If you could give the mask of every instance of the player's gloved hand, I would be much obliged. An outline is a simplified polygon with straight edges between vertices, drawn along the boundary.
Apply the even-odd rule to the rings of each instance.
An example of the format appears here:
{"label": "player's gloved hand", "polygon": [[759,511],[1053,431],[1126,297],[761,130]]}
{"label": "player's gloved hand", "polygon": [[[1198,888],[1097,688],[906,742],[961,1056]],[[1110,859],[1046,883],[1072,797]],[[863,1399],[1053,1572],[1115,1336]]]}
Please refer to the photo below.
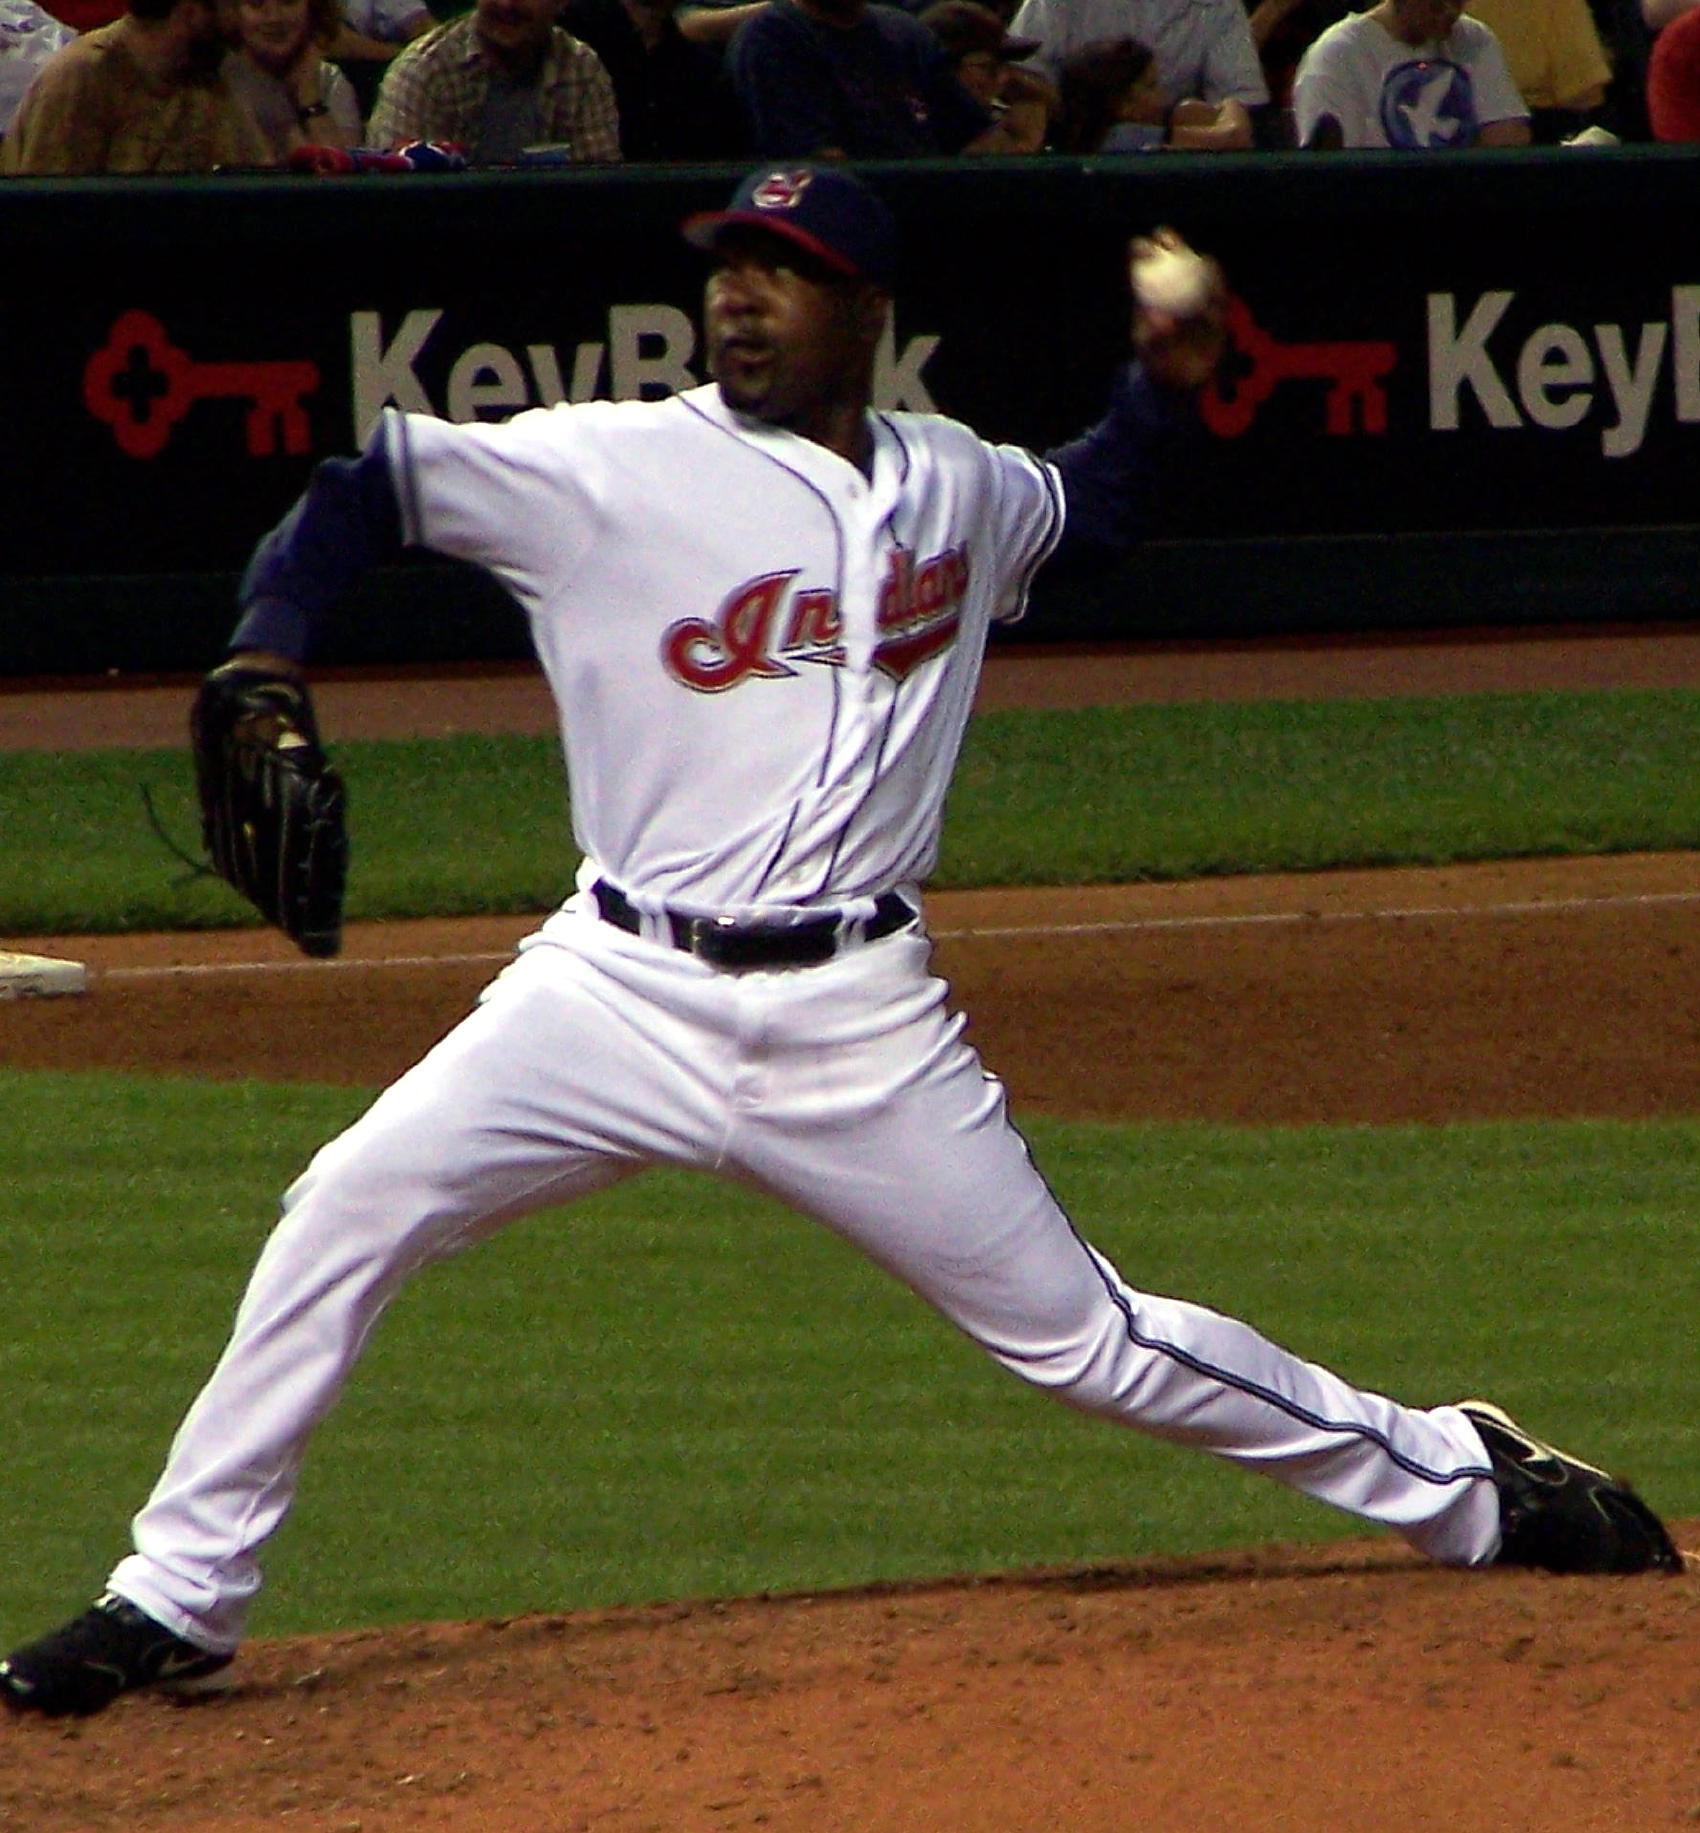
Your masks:
{"label": "player's gloved hand", "polygon": [[204,841],[214,870],[310,956],[331,956],[339,951],[348,852],[343,779],[323,752],[307,687],[299,676],[267,658],[238,657],[205,676],[191,710],[190,730]]}

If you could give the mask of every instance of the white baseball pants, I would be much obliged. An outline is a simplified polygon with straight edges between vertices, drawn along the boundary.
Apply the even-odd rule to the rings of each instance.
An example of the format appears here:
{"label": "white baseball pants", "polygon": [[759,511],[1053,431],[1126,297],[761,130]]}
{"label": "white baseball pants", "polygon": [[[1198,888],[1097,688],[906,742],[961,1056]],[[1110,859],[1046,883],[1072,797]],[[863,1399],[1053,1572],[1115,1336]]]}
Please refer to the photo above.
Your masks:
{"label": "white baseball pants", "polygon": [[314,1158],[286,1195],[281,1219],[258,1261],[226,1351],[187,1416],[110,1586],[178,1633],[212,1650],[234,1649],[261,1578],[256,1555],[290,1507],[307,1438],[335,1401],[383,1307],[409,1275],[529,1211],[570,1201],[657,1161],[700,1167],[746,1179],[824,1223],[907,1284],[1013,1372],[1075,1406],[1262,1471],[1331,1505],[1395,1529],[1437,1561],[1483,1563],[1498,1549],[1498,1501],[1479,1436],[1456,1409],[1414,1410],[1354,1388],[1209,1309],[1132,1290],[1063,1215],[1007,1117],[1003,1092],[962,1039],[922,935],[908,931],[804,970],[733,975],[600,922],[580,898],[546,922],[458,1027]]}

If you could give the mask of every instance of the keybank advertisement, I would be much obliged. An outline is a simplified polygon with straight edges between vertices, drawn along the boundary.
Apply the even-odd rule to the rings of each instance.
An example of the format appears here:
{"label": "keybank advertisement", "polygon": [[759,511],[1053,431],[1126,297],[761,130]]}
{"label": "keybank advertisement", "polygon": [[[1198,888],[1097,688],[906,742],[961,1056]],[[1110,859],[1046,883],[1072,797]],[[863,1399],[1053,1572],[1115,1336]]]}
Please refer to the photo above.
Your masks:
{"label": "keybank advertisement", "polygon": [[[195,570],[235,565],[299,490],[314,460],[358,447],[386,406],[466,423],[598,398],[655,399],[705,380],[696,314],[700,270],[674,254],[628,263],[617,245],[565,272],[538,271],[498,237],[442,270],[409,281],[380,244],[354,246],[308,290],[255,290],[206,258],[116,262],[81,275],[57,298],[51,277],[0,298],[9,366],[0,389],[10,530],[5,571],[28,574]],[[1700,261],[1675,238],[1641,239],[1636,260],[1555,263],[1525,236],[1500,256],[1481,235],[1415,246],[1394,224],[1345,244],[1316,230],[1310,246],[1217,209],[1191,233],[1223,258],[1232,288],[1227,359],[1198,404],[1201,431],[1158,531],[1221,537],[1637,525],[1693,520],[1691,481],[1700,451]],[[884,409],[953,412],[993,436],[1045,448],[1088,422],[1126,345],[1120,233],[1045,219],[1012,271],[1019,233],[992,239],[948,218],[907,222],[908,271],[876,365],[877,404]],[[412,221],[403,195],[388,235],[403,241],[429,225]]]}
{"label": "keybank advertisement", "polygon": [[[158,316],[135,307],[121,311],[83,370],[83,402],[125,455],[144,460],[160,457],[185,420],[184,445],[257,459],[315,452],[314,412],[328,433],[341,421],[345,441],[361,445],[385,406],[465,422],[506,418],[521,410],[598,399],[654,399],[704,382],[694,317],[676,305],[652,302],[612,305],[603,336],[564,348],[550,342],[503,343],[456,330],[445,306],[417,306],[387,324],[380,312],[354,312],[348,318],[347,391],[328,389],[325,371],[314,360],[270,357],[198,361],[176,345]],[[1473,424],[1498,431],[1587,432],[1603,459],[1622,460],[1642,450],[1656,406],[1682,426],[1700,423],[1700,284],[1672,287],[1667,317],[1635,323],[1527,322],[1514,289],[1425,295],[1425,337],[1415,354],[1394,339],[1284,340],[1273,335],[1237,293],[1229,306],[1230,349],[1222,378],[1205,391],[1200,412],[1208,431],[1225,442],[1249,435],[1278,389],[1288,396],[1286,417],[1328,437],[1385,436],[1394,420],[1389,398],[1397,371],[1420,365],[1426,396],[1425,431],[1451,434]],[[938,411],[926,374],[945,336],[936,330],[898,337],[889,327],[877,357],[875,391],[881,409]]]}

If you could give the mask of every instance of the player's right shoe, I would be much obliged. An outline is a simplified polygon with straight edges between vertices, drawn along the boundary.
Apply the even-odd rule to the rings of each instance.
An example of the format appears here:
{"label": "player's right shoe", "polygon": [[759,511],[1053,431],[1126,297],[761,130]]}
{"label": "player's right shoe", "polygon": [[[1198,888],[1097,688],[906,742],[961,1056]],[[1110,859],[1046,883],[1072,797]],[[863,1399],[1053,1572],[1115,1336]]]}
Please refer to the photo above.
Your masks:
{"label": "player's right shoe", "polygon": [[211,1652],[177,1636],[127,1600],[108,1592],[63,1628],[17,1650],[0,1663],[0,1702],[13,1711],[53,1717],[86,1716],[101,1711],[122,1693],[149,1687],[166,1687],[201,1680],[228,1665],[233,1656]]}
{"label": "player's right shoe", "polygon": [[1570,1574],[1682,1572],[1685,1564],[1662,1522],[1628,1485],[1532,1436],[1499,1407],[1483,1400],[1466,1400],[1458,1407],[1477,1429],[1489,1456],[1500,1502],[1501,1544],[1493,1563]]}

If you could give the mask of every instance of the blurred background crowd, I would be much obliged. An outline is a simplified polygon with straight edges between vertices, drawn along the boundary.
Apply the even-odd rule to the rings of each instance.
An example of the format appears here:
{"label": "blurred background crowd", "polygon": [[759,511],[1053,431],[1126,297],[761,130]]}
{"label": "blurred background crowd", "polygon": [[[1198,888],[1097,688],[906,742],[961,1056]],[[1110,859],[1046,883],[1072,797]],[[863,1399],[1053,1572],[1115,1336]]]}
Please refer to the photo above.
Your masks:
{"label": "blurred background crowd", "polygon": [[555,0],[0,0],[0,174],[63,176],[272,169],[318,172],[605,162],[1067,154],[1146,157],[1181,151],[1551,145],[1700,141],[1700,0],[1384,0],[1357,10],[1338,0]]}

